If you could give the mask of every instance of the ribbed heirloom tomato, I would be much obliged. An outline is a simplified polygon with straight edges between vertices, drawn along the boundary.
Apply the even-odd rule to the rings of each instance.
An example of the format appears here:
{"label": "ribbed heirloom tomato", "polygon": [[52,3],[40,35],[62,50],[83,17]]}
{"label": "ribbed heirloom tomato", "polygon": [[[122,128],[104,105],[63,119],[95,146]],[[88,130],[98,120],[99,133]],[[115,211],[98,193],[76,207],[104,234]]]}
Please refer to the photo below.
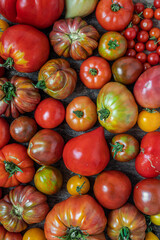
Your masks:
{"label": "ribbed heirloom tomato", "polygon": [[0,240],[22,240],[22,236],[21,233],[18,233],[8,232],[1,224],[0,229]]}

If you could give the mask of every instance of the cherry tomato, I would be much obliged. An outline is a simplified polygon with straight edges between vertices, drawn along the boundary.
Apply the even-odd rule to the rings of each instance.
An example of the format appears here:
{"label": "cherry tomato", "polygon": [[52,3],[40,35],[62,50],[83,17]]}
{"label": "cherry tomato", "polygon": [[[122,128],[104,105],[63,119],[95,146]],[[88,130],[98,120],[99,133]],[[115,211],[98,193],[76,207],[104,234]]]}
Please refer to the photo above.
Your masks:
{"label": "cherry tomato", "polygon": [[146,31],[150,31],[152,29],[153,25],[153,23],[151,19],[144,19],[140,22],[140,26],[142,30]]}
{"label": "cherry tomato", "polygon": [[154,13],[154,17],[155,19],[160,20],[160,8],[159,8],[157,9],[156,9]]}
{"label": "cherry tomato", "polygon": [[76,175],[72,177],[68,180],[67,185],[67,190],[69,193],[69,194],[73,195],[73,196],[86,194],[89,190],[90,188],[90,184],[89,180],[84,176]]}
{"label": "cherry tomato", "polygon": [[39,126],[40,126],[43,128],[54,128],[61,124],[63,121],[65,117],[65,109],[62,103],[58,100],[51,98],[47,98],[40,102],[35,111],[35,116],[34,114],[35,119]]}
{"label": "cherry tomato", "polygon": [[160,37],[160,29],[156,27],[155,27],[151,29],[149,33],[149,36],[152,38],[153,37],[157,39]]}
{"label": "cherry tomato", "polygon": [[159,238],[152,232],[148,232],[145,237],[145,240],[159,240]]}
{"label": "cherry tomato", "polygon": [[131,40],[135,39],[135,38],[137,34],[136,35],[136,31],[132,26],[131,28],[127,28],[124,33],[124,35],[127,40]]}
{"label": "cherry tomato", "polygon": [[160,46],[158,46],[156,50],[157,54],[160,55]]}
{"label": "cherry tomato", "polygon": [[132,24],[138,25],[140,23],[140,19],[141,20],[139,15],[138,14],[134,14],[132,18]]}
{"label": "cherry tomato", "polygon": [[140,42],[144,42],[143,43],[148,41],[149,37],[149,35],[147,31],[141,30],[143,31],[138,32],[137,36],[137,40]]}
{"label": "cherry tomato", "polygon": [[132,28],[134,28],[136,31],[137,34],[139,31],[139,27],[137,25],[133,25]]}
{"label": "cherry tomato", "polygon": [[135,4],[134,9],[136,13],[140,13],[143,12],[143,11],[145,8],[143,3],[138,2],[138,3]]}
{"label": "cherry tomato", "polygon": [[154,4],[155,8],[160,8],[160,0],[154,0]]}
{"label": "cherry tomato", "polygon": [[153,65],[157,65],[159,62],[159,55],[156,53],[151,53],[149,54],[147,59],[150,64]]}
{"label": "cherry tomato", "polygon": [[138,58],[140,62],[141,61],[143,63],[145,63],[147,59],[147,55],[145,53],[141,52],[136,55],[137,60]]}
{"label": "cherry tomato", "polygon": [[135,50],[138,52],[143,52],[145,49],[145,44],[141,42],[139,42],[135,44]]}
{"label": "cherry tomato", "polygon": [[157,44],[154,40],[150,40],[148,41],[147,41],[146,45],[146,49],[149,51],[155,51],[157,48]]}
{"label": "cherry tomato", "polygon": [[145,63],[144,64],[144,71],[145,71],[150,68],[151,68],[151,65],[147,62]]}
{"label": "cherry tomato", "polygon": [[4,147],[9,141],[10,139],[10,134],[9,125],[8,123],[4,118],[0,117],[0,148]]}
{"label": "cherry tomato", "polygon": [[146,8],[145,10],[144,8],[143,14],[144,18],[149,19],[150,19],[154,16],[154,12],[152,8]]}
{"label": "cherry tomato", "polygon": [[136,51],[133,49],[128,49],[125,55],[131,57],[135,57],[136,55]]}
{"label": "cherry tomato", "polygon": [[137,123],[140,128],[141,129],[146,132],[151,132],[157,130],[160,126],[160,114],[159,112],[155,110],[146,109],[142,111],[141,111],[138,117]]}
{"label": "cherry tomato", "polygon": [[160,212],[159,214],[150,216],[150,219],[152,223],[158,226],[160,226]]}
{"label": "cherry tomato", "polygon": [[9,26],[9,24],[5,21],[1,19],[0,20],[0,39],[3,33]]}
{"label": "cherry tomato", "polygon": [[32,228],[27,231],[25,233],[23,237],[23,240],[46,240],[45,235],[43,230],[39,228]]}
{"label": "cherry tomato", "polygon": [[135,47],[135,41],[133,40],[129,40],[127,43],[128,50],[129,49],[131,49]]}

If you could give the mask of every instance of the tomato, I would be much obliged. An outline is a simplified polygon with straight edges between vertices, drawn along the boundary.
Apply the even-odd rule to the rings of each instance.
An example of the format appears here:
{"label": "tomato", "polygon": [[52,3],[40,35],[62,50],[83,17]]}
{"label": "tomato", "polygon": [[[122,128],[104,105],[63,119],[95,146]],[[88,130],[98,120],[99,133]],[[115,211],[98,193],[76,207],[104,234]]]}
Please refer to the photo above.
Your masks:
{"label": "tomato", "polygon": [[135,44],[135,48],[136,52],[143,52],[145,50],[145,46],[144,43],[140,42],[139,42]]}
{"label": "tomato", "polygon": [[134,14],[132,18],[132,24],[138,25],[140,23],[141,19],[139,14]]}
{"label": "tomato", "polygon": [[40,102],[35,111],[34,117],[39,126],[40,126],[43,128],[54,128],[58,126],[64,121],[65,115],[65,109],[62,103],[59,101],[55,99],[51,98],[47,98]]}
{"label": "tomato", "polygon": [[111,240],[124,239],[131,239],[144,240],[145,235],[145,231],[147,227],[146,224],[145,218],[143,214],[139,212],[135,206],[130,204],[129,202],[122,207],[118,209],[114,210],[109,213],[108,220],[107,234],[110,238]]}
{"label": "tomato", "polygon": [[145,63],[147,59],[147,55],[143,52],[139,52],[136,56],[136,57],[141,63]]}
{"label": "tomato", "polygon": [[3,147],[9,142],[10,138],[9,124],[8,123],[5,119],[5,118],[0,117],[0,149]]}
{"label": "tomato", "polygon": [[153,23],[151,19],[144,19],[140,22],[140,26],[142,30],[149,31],[152,29],[153,25]]}
{"label": "tomato", "polygon": [[160,20],[160,8],[157,8],[154,13],[154,18],[158,20]]}
{"label": "tomato", "polygon": [[148,42],[147,40],[146,46],[146,50],[151,51],[155,51],[157,48],[157,43],[153,40],[149,40]]}
{"label": "tomato", "polygon": [[69,240],[72,236],[76,236],[77,239],[84,239],[89,236],[90,239],[105,240],[105,236],[103,234],[107,221],[104,211],[100,205],[89,195],[83,195],[79,196],[73,196],[59,203],[54,205],[53,209],[47,215],[44,227],[45,235],[48,240],[51,240],[55,238],[63,237],[67,237]]}
{"label": "tomato", "polygon": [[101,0],[98,4],[96,10],[96,17],[99,23],[102,27],[108,31],[121,31],[126,28],[127,24],[128,25],[132,18],[134,7],[132,0]]}
{"label": "tomato", "polygon": [[154,215],[159,214],[160,210],[160,201],[156,201],[159,199],[160,199],[160,180],[156,179],[144,179],[137,183],[134,189],[133,197],[136,207],[143,213],[149,215]]}
{"label": "tomato", "polygon": [[147,31],[142,30],[140,31],[139,31],[137,35],[137,39],[139,42],[143,42],[144,43],[148,41],[149,37],[149,35]]}
{"label": "tomato", "polygon": [[96,129],[73,138],[67,142],[64,148],[63,153],[63,159],[66,166],[69,170],[77,174],[88,176],[95,175],[101,172],[107,165],[110,159],[110,154],[109,150],[104,134],[104,128],[100,127]]}
{"label": "tomato", "polygon": [[61,189],[63,181],[63,178],[61,173],[60,170],[57,169],[51,166],[41,166],[36,172],[35,176],[34,177],[34,183],[36,188],[41,192],[48,195],[51,195],[56,193]]}
{"label": "tomato", "polygon": [[154,4],[155,8],[160,8],[160,0],[154,0]]}
{"label": "tomato", "polygon": [[149,69],[142,74],[136,82],[134,88],[134,95],[139,105],[145,108],[159,108],[160,106],[160,66],[158,65],[159,66],[155,66]]}
{"label": "tomato", "polygon": [[28,230],[27,230],[23,236],[23,239],[21,240],[46,240],[45,235],[43,230],[39,228],[32,228]]}
{"label": "tomato", "polygon": [[64,99],[71,95],[74,90],[76,86],[77,78],[77,74],[75,70],[70,67],[70,63],[64,59],[51,59],[43,65],[39,72],[38,77],[38,82],[36,86],[37,87],[41,89],[46,93],[52,97],[58,99]]}
{"label": "tomato", "polygon": [[8,28],[3,34],[0,40],[0,46],[1,44],[0,53],[1,57],[6,60],[6,63],[2,66],[9,67],[14,67],[17,71],[22,72],[28,72],[26,73],[37,71],[47,60],[49,56],[50,48],[49,41],[46,35],[33,27],[27,25],[23,25],[17,24],[19,25],[14,25]]}
{"label": "tomato", "polygon": [[143,15],[145,19],[149,19],[153,18],[154,14],[154,13],[153,9],[148,7],[149,8],[144,9],[143,14]]}
{"label": "tomato", "polygon": [[136,55],[136,51],[133,49],[128,49],[125,55],[129,57],[135,57]]}
{"label": "tomato", "polygon": [[23,143],[28,142],[35,134],[37,130],[37,125],[35,120],[27,116],[22,116],[18,118],[17,118],[11,123],[10,128],[10,133],[13,139],[14,139],[18,142]]}
{"label": "tomato", "polygon": [[73,195],[73,196],[86,194],[89,190],[90,188],[90,184],[89,180],[86,177],[82,176],[76,175],[72,177],[68,180],[67,185],[67,190],[69,193],[69,194]]}
{"label": "tomato", "polygon": [[111,144],[111,151],[112,157],[116,160],[121,162],[125,162],[129,161],[133,159],[138,155],[139,151],[139,144],[137,140],[131,135],[127,134],[119,134],[113,137],[110,146]]}
{"label": "tomato", "polygon": [[7,145],[0,150],[0,173],[1,171],[0,178],[0,186],[6,188],[16,186],[20,184],[21,183],[27,183],[31,181],[32,180],[35,173],[34,164],[33,162],[27,154],[27,150],[25,146],[16,143],[12,143],[12,144]]}
{"label": "tomato", "polygon": [[1,19],[0,20],[0,39],[3,33],[9,26],[9,24],[5,21]]}
{"label": "tomato", "polygon": [[160,126],[160,113],[158,111],[149,109],[144,109],[146,110],[141,111],[139,114],[137,122],[139,127],[144,131],[147,132],[151,132],[157,130]]}
{"label": "tomato", "polygon": [[135,29],[131,27],[128,28],[127,27],[124,33],[124,35],[127,40],[131,40],[135,39],[137,34]]}
{"label": "tomato", "polygon": [[150,53],[147,58],[148,62],[152,65],[157,65],[159,62],[159,55],[156,53]]}
{"label": "tomato", "polygon": [[137,25],[133,25],[132,28],[134,28],[136,31],[137,34],[139,31],[139,27]]}
{"label": "tomato", "polygon": [[145,63],[144,64],[144,71],[149,70],[147,69],[151,68],[151,65],[147,62]]}
{"label": "tomato", "polygon": [[86,59],[93,54],[93,50],[97,48],[98,44],[98,40],[100,36],[97,30],[92,25],[88,25],[86,21],[79,17],[73,18],[63,19],[55,22],[55,23],[52,30],[49,35],[50,41],[54,51],[60,56],[69,57],[73,58],[75,60],[79,60]]}
{"label": "tomato", "polygon": [[115,133],[121,133],[125,132],[134,126],[137,120],[138,114],[138,108],[136,103],[132,94],[123,84],[116,82],[110,82],[105,85],[100,91],[97,98],[97,105],[98,119],[101,125],[105,128],[110,132]]}
{"label": "tomato", "polygon": [[126,40],[120,33],[116,32],[108,32],[104,34],[103,34],[101,38],[100,39],[98,49],[99,54],[104,58],[110,61],[116,60],[117,59],[121,57],[126,53],[127,47],[127,42]]}
{"label": "tomato", "polygon": [[143,66],[141,62],[138,59],[130,57],[122,57],[115,61],[112,66],[112,70],[113,76],[115,80],[116,81],[127,85],[130,84],[134,83],[138,78],[142,72],[143,70]]}
{"label": "tomato", "polygon": [[151,29],[149,33],[150,37],[152,38],[153,37],[157,39],[159,38],[160,34],[160,29],[155,27]]}
{"label": "tomato", "polygon": [[89,97],[85,96],[79,96],[81,97],[77,97],[72,100],[67,107],[66,112],[66,121],[70,127],[71,128],[76,131],[85,131],[93,127],[97,121],[97,110],[96,106],[92,100]]}
{"label": "tomato", "polygon": [[22,236],[21,233],[17,233],[9,232],[6,230],[5,229],[1,224],[0,229],[0,240],[22,240]]}
{"label": "tomato", "polygon": [[159,238],[152,232],[148,232],[145,237],[145,240],[159,240]]}
{"label": "tomato", "polygon": [[155,215],[150,216],[150,219],[152,223],[158,226],[160,226],[160,213]]}
{"label": "tomato", "polygon": [[127,48],[130,49],[134,48],[135,46],[135,41],[133,40],[129,40],[127,43]]}
{"label": "tomato", "polygon": [[134,6],[134,11],[138,13],[144,12],[143,11],[145,8],[143,3],[138,2],[138,4],[137,2]]}
{"label": "tomato", "polygon": [[32,80],[29,80],[31,79],[25,77],[13,76],[10,81],[8,79],[4,78],[0,78],[0,115],[5,114],[6,117],[12,116],[13,118],[17,118],[19,115],[24,113],[33,111],[36,107],[36,106],[40,101],[41,97],[38,91],[39,90],[34,87]]}
{"label": "tomato", "polygon": [[41,165],[50,165],[56,162],[61,158],[64,145],[64,141],[61,135],[55,131],[54,131],[50,129],[42,129],[36,133],[30,141],[29,144],[27,152],[30,157],[36,162]]}
{"label": "tomato", "polygon": [[63,11],[64,5],[64,0],[50,0],[47,5],[45,0],[38,0],[34,2],[31,0],[27,1],[21,0],[17,1],[9,0],[3,0],[0,4],[0,13],[6,18],[10,21],[16,23],[21,23],[29,25],[32,25],[38,28],[46,28],[50,26],[59,18]]}
{"label": "tomato", "polygon": [[107,82],[111,80],[111,75],[112,75],[110,66],[108,62],[104,59],[100,57],[99,57],[94,56],[89,58],[82,63],[80,67],[80,78],[82,82],[83,82],[85,86],[91,89],[99,89],[103,87]]}
{"label": "tomato", "polygon": [[144,136],[141,142],[141,147],[140,145],[141,151],[137,157],[135,162],[135,166],[137,171],[141,176],[150,178],[157,177],[160,173],[160,150],[159,146],[160,140],[160,132],[150,132]]}
{"label": "tomato", "polygon": [[96,179],[93,187],[94,193],[96,198],[102,206],[108,209],[115,209],[120,207],[126,203],[131,193],[132,187],[130,180],[125,174],[119,171],[112,170],[110,171],[105,171],[99,174]]}
{"label": "tomato", "polygon": [[160,55],[160,46],[158,46],[156,50],[157,54]]}

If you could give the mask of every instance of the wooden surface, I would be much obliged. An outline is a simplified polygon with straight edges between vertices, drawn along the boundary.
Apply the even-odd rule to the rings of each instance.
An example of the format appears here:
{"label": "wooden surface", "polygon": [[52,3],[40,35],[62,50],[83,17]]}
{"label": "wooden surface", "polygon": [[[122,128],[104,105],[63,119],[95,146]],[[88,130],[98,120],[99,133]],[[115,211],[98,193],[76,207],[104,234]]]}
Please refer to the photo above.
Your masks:
{"label": "wooden surface", "polygon": [[[111,159],[106,169],[106,170],[114,169],[115,170],[119,170],[126,174],[130,179],[133,187],[138,182],[142,179],[135,169],[135,161],[133,160],[129,162],[125,163],[121,163]],[[58,163],[54,165],[56,167],[60,169],[64,177],[63,188],[56,194],[48,197],[48,202],[51,209],[56,203],[68,198],[70,196],[66,189],[66,184],[69,178],[74,175],[74,174],[67,170],[64,164],[62,158]],[[99,90],[91,90],[86,88],[82,83],[78,77],[77,85],[73,94],[66,99],[62,101],[65,107],[66,107],[69,102],[73,99],[78,96],[89,96],[96,104],[96,100]],[[84,133],[85,132],[76,132],[70,128],[65,121],[57,128],[53,130],[55,130],[62,135],[66,143],[70,139]],[[83,19],[87,20],[87,23],[93,25],[98,31],[101,35],[106,32],[98,23],[95,17],[94,13]],[[16,74],[20,76],[26,76],[30,78],[36,82],[37,78],[38,72],[27,74],[22,74],[12,70],[10,71],[6,71],[6,76],[10,77]],[[136,124],[136,126],[127,132],[135,137],[140,141],[145,134],[145,132],[141,131]],[[71,63],[71,67],[76,69],[78,76],[79,74],[79,69],[82,61],[75,61],[70,58],[66,59]],[[111,140],[114,135],[105,130],[105,135],[108,145],[111,141]],[[95,176],[89,177],[91,185],[91,191],[88,193],[94,197],[92,189],[93,187]],[[160,239],[160,228],[153,226],[153,230],[157,235]],[[51,47],[50,59],[56,58],[58,57],[53,51]],[[34,227],[43,227],[44,221],[39,224],[30,225],[29,228]],[[51,27],[43,31],[48,36],[50,31],[53,29]],[[153,4],[153,1],[149,0],[147,1],[140,1],[140,2]],[[91,129],[93,130],[101,125],[97,122],[95,126]],[[47,98],[49,96],[41,92],[43,98]],[[128,202],[133,203],[132,198],[132,193]],[[3,194],[6,194],[8,191],[8,189],[3,190]],[[97,50],[95,50],[93,54],[98,56]],[[132,85],[128,87],[130,90],[134,89]],[[38,169],[39,165],[35,164],[36,169]],[[34,185],[33,180],[30,184]],[[109,212],[105,209],[106,214]],[[29,116],[33,116],[32,112]],[[11,117],[8,121],[12,121]],[[106,235],[106,239],[110,239],[107,237]],[[157,22],[154,24],[157,25]]]}

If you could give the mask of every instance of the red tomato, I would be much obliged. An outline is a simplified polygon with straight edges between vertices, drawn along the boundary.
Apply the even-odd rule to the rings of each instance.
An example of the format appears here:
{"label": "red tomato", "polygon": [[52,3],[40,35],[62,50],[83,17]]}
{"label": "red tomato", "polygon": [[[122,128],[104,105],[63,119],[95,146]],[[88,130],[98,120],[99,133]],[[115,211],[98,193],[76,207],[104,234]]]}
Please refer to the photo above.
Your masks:
{"label": "red tomato", "polygon": [[150,31],[152,29],[153,25],[153,23],[151,19],[144,19],[140,22],[140,26],[142,30],[146,31]]}
{"label": "red tomato", "polygon": [[143,31],[138,32],[137,36],[137,40],[140,42],[144,42],[143,43],[148,41],[149,37],[149,35],[147,31],[141,30]]}
{"label": "red tomato", "polygon": [[128,49],[125,55],[129,57],[135,57],[136,55],[136,51],[133,49]]}
{"label": "red tomato", "polygon": [[[3,76],[5,71],[4,67],[1,67],[1,65],[0,66],[0,77],[2,77]],[[2,58],[0,56],[0,65],[1,64],[3,64],[4,62]]]}
{"label": "red tomato", "polygon": [[144,18],[149,19],[150,19],[154,16],[154,12],[152,8],[146,8],[145,10],[144,8],[143,14]]}
{"label": "red tomato", "polygon": [[138,58],[140,62],[145,63],[147,59],[147,55],[143,52],[139,52],[136,56],[137,60]]}
{"label": "red tomato", "polygon": [[139,42],[135,44],[135,50],[138,52],[143,52],[145,49],[145,44],[141,42]]}
{"label": "red tomato", "polygon": [[158,20],[160,20],[160,8],[157,8],[154,13],[154,18]]}
{"label": "red tomato", "polygon": [[129,49],[131,49],[135,47],[135,41],[133,40],[129,40],[127,43],[128,50]]}
{"label": "red tomato", "polygon": [[156,50],[157,54],[160,55],[160,46],[158,46]]}
{"label": "red tomato", "polygon": [[139,31],[139,27],[137,25],[133,25],[132,28],[134,28],[136,31],[137,34]]}
{"label": "red tomato", "polygon": [[144,12],[143,11],[145,8],[143,4],[143,3],[138,2],[138,4],[137,2],[134,6],[134,11],[138,13]]}
{"label": "red tomato", "polygon": [[155,8],[160,8],[160,0],[154,0],[154,4]]}
{"label": "red tomato", "polygon": [[124,33],[124,35],[127,40],[131,40],[135,39],[136,35],[136,30],[135,29],[131,27],[132,28],[127,28]]}
{"label": "red tomato", "polygon": [[145,63],[144,64],[144,69],[145,71],[150,68],[151,68],[151,65],[147,62]]}
{"label": "red tomato", "polygon": [[128,177],[123,173],[119,171],[112,170],[110,171],[105,171],[98,175],[95,181],[93,189],[94,191],[95,196],[99,202],[102,206],[108,209],[115,209],[120,207],[126,203],[131,193],[132,187],[131,183]]}
{"label": "red tomato", "polygon": [[39,126],[40,126],[43,128],[54,128],[60,125],[63,121],[65,117],[65,109],[62,103],[58,100],[51,98],[47,98],[40,102],[35,111],[35,116],[34,114],[35,119]]}
{"label": "red tomato", "polygon": [[139,15],[138,14],[134,14],[132,18],[132,24],[138,25],[140,23],[140,19],[141,20]]}
{"label": "red tomato", "polygon": [[157,39],[159,38],[160,34],[160,29],[155,27],[151,29],[149,33],[150,37],[152,38],[153,37]]}
{"label": "red tomato", "polygon": [[10,139],[10,134],[9,125],[8,123],[4,118],[0,117],[0,148],[4,147],[9,141]]}
{"label": "red tomato", "polygon": [[134,202],[137,208],[143,213],[147,215],[155,215],[160,213],[160,200],[159,202],[160,196],[160,180],[156,179],[145,179],[139,182],[138,182],[134,188],[133,196]]}
{"label": "red tomato", "polygon": [[159,62],[159,55],[156,53],[151,53],[149,54],[147,59],[150,64],[153,65],[157,65]]}
{"label": "red tomato", "polygon": [[112,73],[111,74],[111,69],[109,63],[104,59],[100,57],[93,56],[84,61],[81,65],[80,70],[80,78],[82,82],[83,82],[85,86],[91,89],[99,89],[103,87],[108,81],[110,81]]}
{"label": "red tomato", "polygon": [[157,48],[157,43],[153,40],[149,40],[148,42],[147,40],[146,46],[146,50],[151,51],[155,51]]}
{"label": "red tomato", "polygon": [[0,229],[0,240],[22,240],[22,234],[20,233],[8,232],[1,224]]}

